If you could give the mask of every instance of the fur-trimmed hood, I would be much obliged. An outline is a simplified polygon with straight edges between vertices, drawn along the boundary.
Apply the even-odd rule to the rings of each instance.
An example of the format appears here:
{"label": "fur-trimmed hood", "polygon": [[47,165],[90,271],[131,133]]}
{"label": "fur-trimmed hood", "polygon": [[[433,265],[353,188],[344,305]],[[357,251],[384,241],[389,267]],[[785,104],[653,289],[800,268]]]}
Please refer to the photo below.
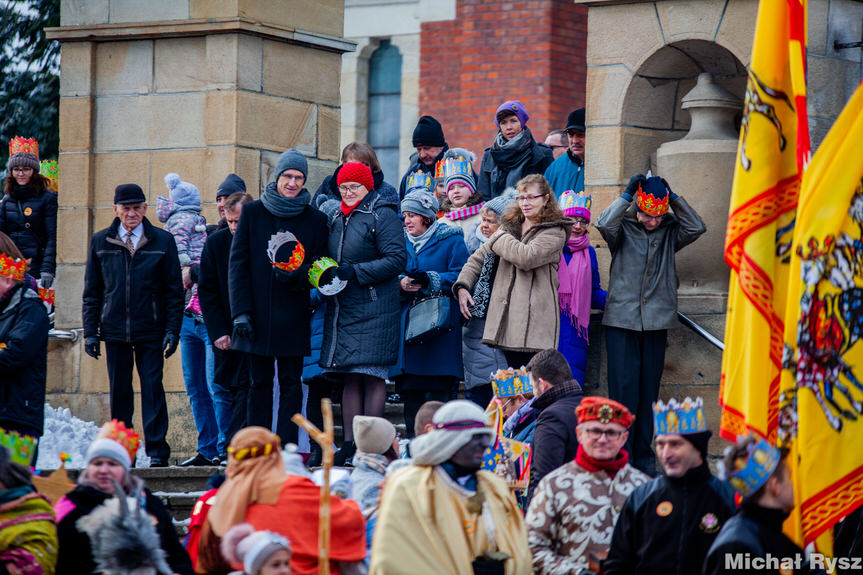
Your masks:
{"label": "fur-trimmed hood", "polygon": [[[555,218],[535,224],[530,228],[529,232],[537,230],[545,229],[562,226],[566,231],[566,236],[568,239],[575,221],[571,218],[564,216]],[[522,240],[521,233],[521,224],[515,221],[501,218],[500,228],[517,238]]]}

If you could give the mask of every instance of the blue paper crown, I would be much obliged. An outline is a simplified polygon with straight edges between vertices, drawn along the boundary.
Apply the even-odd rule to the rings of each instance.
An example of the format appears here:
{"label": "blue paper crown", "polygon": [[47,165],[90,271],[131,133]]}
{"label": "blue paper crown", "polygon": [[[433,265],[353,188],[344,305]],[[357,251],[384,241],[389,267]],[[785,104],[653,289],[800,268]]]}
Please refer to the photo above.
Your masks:
{"label": "blue paper crown", "polygon": [[561,210],[573,208],[582,208],[590,211],[592,204],[592,196],[584,191],[576,192],[572,190],[567,190],[559,197],[559,203]]}
{"label": "blue paper crown", "polygon": [[409,175],[406,182],[406,193],[418,189],[424,189],[430,192],[434,191],[434,181],[432,175],[425,172],[417,171],[410,174]]}
{"label": "blue paper crown", "polygon": [[765,439],[761,438],[760,440],[749,445],[747,449],[749,455],[744,462],[741,457],[734,462],[735,470],[729,470],[728,480],[732,487],[744,498],[749,497],[764,485],[775,470],[781,457],[780,451]]}
{"label": "blue paper crown", "polygon": [[449,158],[444,165],[444,178],[448,178],[452,176],[461,175],[469,175],[473,178],[473,170],[471,162],[460,156],[453,158]]}
{"label": "blue paper crown", "polygon": [[693,399],[686,397],[681,403],[674,399],[670,399],[667,404],[659,400],[653,404],[653,408],[655,427],[655,435],[679,434],[683,435],[703,432],[707,430],[706,422],[703,410],[703,401],[701,397]]}
{"label": "blue paper crown", "polygon": [[532,393],[533,389],[528,374],[524,371],[520,369],[508,369],[506,370],[501,370],[491,375],[491,382],[494,394],[498,398],[512,397],[521,394]]}

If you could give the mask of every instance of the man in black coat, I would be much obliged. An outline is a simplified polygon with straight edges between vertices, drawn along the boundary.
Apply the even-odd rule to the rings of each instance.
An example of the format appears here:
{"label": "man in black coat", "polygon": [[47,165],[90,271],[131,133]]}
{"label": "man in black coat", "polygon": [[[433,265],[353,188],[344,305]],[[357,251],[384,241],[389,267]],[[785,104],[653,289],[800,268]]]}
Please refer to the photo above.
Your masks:
{"label": "man in black coat", "polygon": [[9,237],[0,232],[0,428],[39,439],[43,433],[47,359],[48,317],[44,306],[38,295],[23,283],[26,263],[21,253]]}
{"label": "man in black coat", "polygon": [[706,427],[701,398],[691,399],[687,397],[682,403],[672,399],[665,405],[661,400],[653,406],[656,452],[664,473],[650,482],[640,485],[631,493],[622,509],[615,526],[608,556],[603,565],[605,575],[688,575],[699,571],[710,548],[726,521],[735,514],[734,493],[729,484],[713,476],[707,462],[708,443],[711,433]]}
{"label": "man in black coat", "polygon": [[248,424],[271,428],[272,416],[274,367],[277,359],[280,394],[277,431],[282,443],[297,443],[298,429],[289,419],[302,408],[301,377],[304,357],[310,353],[310,287],[307,275],[313,261],[327,254],[327,216],[310,205],[311,195],[304,187],[308,171],[307,162],[300,152],[290,148],[279,157],[274,174],[275,181],[269,183],[260,199],[245,205],[231,246],[228,282],[231,312],[233,317],[232,349],[250,354],[251,387],[248,399]]}
{"label": "man in black coat", "polygon": [[[229,256],[233,236],[238,226],[243,205],[253,201],[252,195],[242,192],[236,192],[223,201],[226,227],[213,232],[206,241],[200,261],[198,283],[198,294],[206,328],[214,350],[214,404],[218,418],[222,397],[230,397],[230,421],[227,427],[225,441],[228,445],[235,432],[246,426],[247,399],[249,387],[248,363],[246,354],[231,349],[232,318],[229,298],[228,281]],[[220,459],[226,454],[219,453]]]}
{"label": "man in black coat", "polygon": [[526,509],[541,479],[550,472],[575,458],[578,445],[576,430],[578,419],[575,411],[584,396],[580,383],[573,379],[571,370],[565,356],[555,349],[549,349],[538,352],[525,367],[530,377],[534,391],[537,395],[532,407],[539,411],[533,438],[530,472],[530,483],[525,504]]}
{"label": "man in black coat", "polygon": [[412,143],[416,150],[416,159],[402,177],[399,189],[399,200],[404,199],[407,179],[413,172],[420,171],[434,175],[437,162],[441,161],[444,154],[449,148],[446,142],[441,124],[433,116],[421,116],[412,136]]}
{"label": "man in black coat", "polygon": [[167,466],[171,450],[166,441],[168,416],[162,379],[163,361],[175,352],[178,344],[184,301],[182,280],[176,244],[171,234],[152,225],[145,216],[147,207],[143,190],[136,184],[122,184],[116,188],[114,198],[114,220],[110,226],[92,235],[86,268],[82,313],[86,353],[95,359],[100,357],[100,339],[105,342],[111,397],[111,417],[132,426],[134,399],[132,384],[132,368],[136,365],[141,384],[142,412],[147,454],[151,457],[151,466]]}

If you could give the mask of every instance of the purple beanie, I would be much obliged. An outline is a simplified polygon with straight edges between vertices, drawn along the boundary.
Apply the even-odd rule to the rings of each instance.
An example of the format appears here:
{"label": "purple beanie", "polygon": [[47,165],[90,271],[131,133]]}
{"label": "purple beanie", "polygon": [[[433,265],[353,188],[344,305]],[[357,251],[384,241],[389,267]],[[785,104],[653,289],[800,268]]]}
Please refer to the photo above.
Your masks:
{"label": "purple beanie", "polygon": [[499,121],[503,113],[511,113],[517,115],[523,129],[529,119],[529,115],[523,104],[517,100],[513,100],[511,101],[507,101],[500,105],[495,114],[495,122],[499,129],[500,126]]}

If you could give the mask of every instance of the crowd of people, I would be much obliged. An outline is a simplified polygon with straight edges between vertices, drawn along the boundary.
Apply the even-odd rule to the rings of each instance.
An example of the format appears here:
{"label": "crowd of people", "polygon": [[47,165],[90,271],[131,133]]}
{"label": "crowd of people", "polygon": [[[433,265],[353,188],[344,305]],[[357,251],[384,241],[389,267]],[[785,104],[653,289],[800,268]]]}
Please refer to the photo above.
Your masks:
{"label": "crowd of people", "polygon": [[[311,195],[306,158],[296,149],[283,152],[257,201],[239,176],[230,173],[215,192],[219,222],[205,222],[198,187],[174,173],[165,175],[167,195],[157,197],[158,228],[147,219],[147,198],[137,182],[116,186],[113,223],[91,237],[82,306],[84,353],[98,361],[104,344],[112,418],[91,446],[76,488],[51,505],[34,488],[26,465],[0,457],[0,523],[23,512],[39,537],[30,542],[0,533],[0,573],[111,573],[140,566],[152,573],[227,573],[233,569],[252,575],[318,572],[320,505],[327,505],[331,533],[328,557],[330,573],[587,574],[727,573],[727,553],[795,553],[800,550],[781,534],[781,520],[795,505],[783,453],[755,437],[743,441],[727,456],[728,481],[713,476],[707,463],[708,431],[701,399],[658,401],[667,335],[677,313],[675,254],[706,231],[698,213],[661,178],[636,175],[595,222],[611,253],[608,288],[604,291],[590,234],[592,199],[584,188],[585,110],[577,109],[541,144],[530,134],[526,105],[516,100],[501,103],[493,119],[498,132],[477,167],[472,151],[448,145],[440,122],[422,115],[412,136],[416,153],[398,188],[386,183],[373,147],[357,141],[346,146],[337,169]],[[48,319],[39,295],[53,284],[57,199],[38,172],[38,150],[15,141],[10,156],[0,215],[0,431],[24,440],[13,445],[33,446],[42,433]],[[132,369],[140,379],[144,447],[154,468],[171,464],[162,363],[178,349],[197,436],[196,452],[182,466],[226,465],[224,482],[211,488],[196,504],[188,539],[183,546],[162,503],[130,472],[139,443],[133,427]],[[299,455],[296,412],[323,428],[322,397],[341,403],[343,439],[333,463],[354,469],[345,483],[336,480],[328,504],[307,469],[322,464],[321,446]],[[591,310],[603,310],[610,397],[585,396]],[[387,401],[404,403],[405,444],[384,414]],[[387,381],[394,381],[396,395],[387,398]]]}

